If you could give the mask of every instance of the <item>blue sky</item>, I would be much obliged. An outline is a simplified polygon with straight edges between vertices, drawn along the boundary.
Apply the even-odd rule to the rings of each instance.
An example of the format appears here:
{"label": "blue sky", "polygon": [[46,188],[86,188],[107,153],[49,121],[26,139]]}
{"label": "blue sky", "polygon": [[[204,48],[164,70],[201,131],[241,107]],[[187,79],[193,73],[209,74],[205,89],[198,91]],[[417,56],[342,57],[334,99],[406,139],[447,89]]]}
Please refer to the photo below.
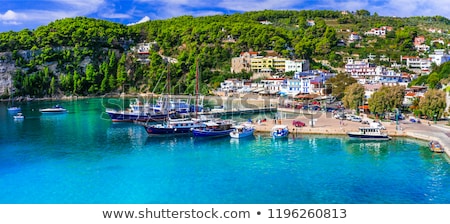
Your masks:
{"label": "blue sky", "polygon": [[361,9],[366,9],[372,13],[376,12],[382,16],[396,16],[400,17],[415,16],[429,16],[440,15],[449,18],[450,12],[450,5],[441,0],[316,0],[200,0],[0,0],[0,33],[11,30],[18,31],[27,28],[31,30],[58,19],[80,16],[102,19],[127,24],[136,23],[140,21],[164,19],[185,15],[202,16],[269,9],[280,10],[326,9],[333,10],[348,10],[353,11]]}

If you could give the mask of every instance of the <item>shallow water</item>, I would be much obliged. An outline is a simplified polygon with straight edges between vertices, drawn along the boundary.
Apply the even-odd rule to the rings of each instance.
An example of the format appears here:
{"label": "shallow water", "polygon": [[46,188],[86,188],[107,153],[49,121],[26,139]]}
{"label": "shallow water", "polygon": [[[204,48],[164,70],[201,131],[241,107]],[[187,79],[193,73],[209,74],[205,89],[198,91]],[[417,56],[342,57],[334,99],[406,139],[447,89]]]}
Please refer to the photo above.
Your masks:
{"label": "shallow water", "polygon": [[265,135],[256,135],[252,138],[236,140],[227,138],[200,140],[189,137],[165,138],[148,137],[143,128],[132,124],[112,124],[103,113],[105,100],[97,99],[58,102],[70,111],[62,115],[41,115],[37,109],[51,106],[57,102],[37,102],[22,104],[22,111],[26,117],[24,121],[14,121],[5,104],[0,105],[0,203],[206,203],[359,203],[450,203],[450,192],[446,189],[450,183],[450,165],[446,156],[429,152],[426,142],[404,138],[396,138],[388,142],[354,142],[345,137],[307,135],[290,137],[284,140],[274,140]]}

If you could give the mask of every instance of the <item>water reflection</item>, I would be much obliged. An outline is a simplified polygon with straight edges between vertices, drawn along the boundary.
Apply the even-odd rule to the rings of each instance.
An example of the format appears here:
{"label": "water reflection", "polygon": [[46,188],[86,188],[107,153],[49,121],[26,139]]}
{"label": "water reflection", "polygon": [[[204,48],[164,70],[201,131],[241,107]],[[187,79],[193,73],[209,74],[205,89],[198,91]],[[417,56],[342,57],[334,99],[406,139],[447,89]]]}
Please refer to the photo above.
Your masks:
{"label": "water reflection", "polygon": [[368,153],[372,155],[380,156],[384,156],[388,154],[388,147],[390,143],[391,142],[385,141],[372,141],[350,140],[344,140],[343,139],[344,143],[345,150],[351,154],[359,155]]}

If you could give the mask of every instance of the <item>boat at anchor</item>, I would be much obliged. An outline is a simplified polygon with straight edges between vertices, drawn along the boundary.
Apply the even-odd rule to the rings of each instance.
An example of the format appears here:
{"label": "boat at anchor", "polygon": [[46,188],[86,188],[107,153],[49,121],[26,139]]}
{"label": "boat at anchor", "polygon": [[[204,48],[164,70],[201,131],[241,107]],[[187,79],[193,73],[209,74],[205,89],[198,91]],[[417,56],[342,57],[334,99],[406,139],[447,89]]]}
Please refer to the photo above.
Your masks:
{"label": "boat at anchor", "polygon": [[391,140],[391,137],[389,136],[385,133],[381,132],[381,128],[377,127],[359,127],[359,131],[355,132],[347,132],[347,134],[351,139],[368,140]]}
{"label": "boat at anchor", "polygon": [[254,130],[255,132],[255,128],[254,126],[250,124],[245,123],[234,127],[235,129],[230,133],[230,137],[233,138],[237,138],[237,139],[246,137],[253,136]]}
{"label": "boat at anchor", "polygon": [[40,112],[43,113],[50,114],[63,113],[67,112],[67,110],[61,106],[60,105],[56,105],[50,108],[39,109]]}

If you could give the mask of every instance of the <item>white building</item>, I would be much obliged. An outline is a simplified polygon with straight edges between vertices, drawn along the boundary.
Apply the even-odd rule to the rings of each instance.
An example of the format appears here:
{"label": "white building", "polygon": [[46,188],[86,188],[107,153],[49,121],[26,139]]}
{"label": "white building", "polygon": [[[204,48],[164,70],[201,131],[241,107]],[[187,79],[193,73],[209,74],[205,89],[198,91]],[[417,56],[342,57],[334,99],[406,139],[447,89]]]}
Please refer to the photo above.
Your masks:
{"label": "white building", "polygon": [[429,56],[431,60],[431,62],[436,64],[438,66],[448,61],[450,61],[450,55],[446,54],[444,49],[438,49],[434,51],[434,54],[430,54]]}
{"label": "white building", "polygon": [[239,89],[242,89],[244,86],[244,81],[236,79],[228,79],[221,83],[220,84],[220,89],[225,92],[235,92]]}
{"label": "white building", "polygon": [[372,63],[370,63],[366,60],[358,61],[352,59],[348,59],[347,63],[345,66],[345,72],[349,74],[353,77],[368,76],[374,76],[376,73],[376,65]]}
{"label": "white building", "polygon": [[315,76],[309,76],[305,77],[302,77],[298,79],[287,79],[285,83],[281,88],[281,92],[285,94],[293,97],[300,93],[304,94],[308,94],[312,93],[312,87],[313,87],[311,83],[315,78]]}
{"label": "white building", "polygon": [[[263,85],[264,91],[268,94],[277,94],[282,88],[282,86],[285,81],[285,79],[283,78],[268,78],[270,79],[261,80],[261,84]],[[261,95],[261,92],[260,93]]]}
{"label": "white building", "polygon": [[352,32],[349,37],[349,41],[356,41],[361,40],[361,38],[356,32]]}
{"label": "white building", "polygon": [[151,49],[157,46],[157,43],[155,42],[144,43],[146,42],[142,43],[138,43],[136,47],[135,46],[135,51],[139,54],[143,54],[148,55]]}
{"label": "white building", "polygon": [[309,61],[307,60],[286,60],[285,63],[285,72],[291,72],[289,71],[300,72],[309,70]]}
{"label": "white building", "polygon": [[420,52],[428,52],[430,50],[430,46],[423,44],[419,44],[421,45],[415,45],[415,49]]}
{"label": "white building", "polygon": [[423,58],[407,56],[401,56],[401,61],[406,61],[406,63],[407,67],[412,68],[414,68],[424,70],[429,70],[431,66],[431,59],[429,58]]}

